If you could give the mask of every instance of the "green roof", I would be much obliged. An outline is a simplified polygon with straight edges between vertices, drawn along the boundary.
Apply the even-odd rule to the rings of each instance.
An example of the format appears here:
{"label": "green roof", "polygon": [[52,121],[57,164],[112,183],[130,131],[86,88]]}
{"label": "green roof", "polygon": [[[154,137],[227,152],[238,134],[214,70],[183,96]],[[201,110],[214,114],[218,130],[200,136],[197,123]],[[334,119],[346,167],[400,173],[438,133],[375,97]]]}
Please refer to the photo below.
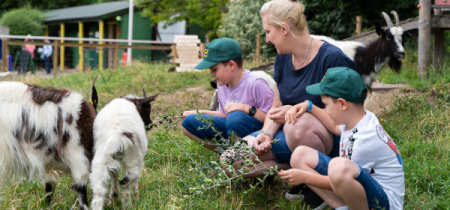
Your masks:
{"label": "green roof", "polygon": [[48,17],[43,21],[46,23],[67,22],[84,21],[93,21],[108,18],[122,13],[126,13],[129,7],[129,2],[125,1],[118,1],[114,2],[110,2],[98,4],[89,5],[73,7],[47,11],[45,15]]}

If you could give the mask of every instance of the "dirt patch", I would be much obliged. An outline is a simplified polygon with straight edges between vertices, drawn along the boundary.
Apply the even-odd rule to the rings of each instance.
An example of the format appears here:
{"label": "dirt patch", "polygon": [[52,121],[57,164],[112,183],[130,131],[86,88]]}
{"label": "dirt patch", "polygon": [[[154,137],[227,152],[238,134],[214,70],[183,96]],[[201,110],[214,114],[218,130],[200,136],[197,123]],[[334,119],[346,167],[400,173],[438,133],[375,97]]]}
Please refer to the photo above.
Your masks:
{"label": "dirt patch", "polygon": [[207,110],[210,104],[214,90],[205,88],[207,86],[199,86],[197,87],[192,87],[182,91],[176,91],[175,93],[159,95],[154,103],[152,103],[152,117],[154,116],[179,115],[184,111],[200,109],[198,110]]}
{"label": "dirt patch", "polygon": [[387,89],[385,90],[376,90],[371,93],[366,100],[364,106],[365,109],[370,111],[374,113],[375,115],[379,115],[380,114],[386,110],[390,109],[390,108],[394,102],[396,96],[401,97],[406,95],[407,93],[404,91],[400,89]]}

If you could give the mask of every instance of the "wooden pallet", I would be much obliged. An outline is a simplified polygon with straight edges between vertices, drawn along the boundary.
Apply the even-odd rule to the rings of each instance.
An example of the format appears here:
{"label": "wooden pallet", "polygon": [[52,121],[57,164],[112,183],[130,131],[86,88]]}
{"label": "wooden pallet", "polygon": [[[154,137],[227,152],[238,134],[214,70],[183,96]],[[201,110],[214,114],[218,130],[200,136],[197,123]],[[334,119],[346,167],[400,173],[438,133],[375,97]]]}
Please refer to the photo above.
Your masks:
{"label": "wooden pallet", "polygon": [[177,72],[195,71],[194,67],[199,63],[200,63],[202,59],[204,46],[201,42],[197,35],[175,35],[174,41],[175,45],[172,47],[172,51],[174,62],[180,66],[175,68]]}

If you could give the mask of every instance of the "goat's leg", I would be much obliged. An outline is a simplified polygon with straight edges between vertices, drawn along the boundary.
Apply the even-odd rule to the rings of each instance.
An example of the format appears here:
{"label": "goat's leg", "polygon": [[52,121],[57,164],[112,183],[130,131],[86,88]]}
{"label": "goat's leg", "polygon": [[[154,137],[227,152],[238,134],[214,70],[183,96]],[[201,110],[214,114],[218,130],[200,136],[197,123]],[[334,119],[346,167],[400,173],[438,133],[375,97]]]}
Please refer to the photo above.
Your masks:
{"label": "goat's leg", "polygon": [[114,173],[111,173],[111,186],[110,190],[109,199],[106,204],[106,206],[110,206],[111,204],[111,202],[113,202],[115,197],[117,197],[119,191],[118,188],[118,174]]}
{"label": "goat's leg", "polygon": [[47,203],[51,203],[53,198],[53,193],[55,189],[56,185],[56,182],[52,181],[47,181],[45,184],[45,194],[46,192],[45,199],[49,202]]}
{"label": "goat's leg", "polygon": [[72,187],[78,192],[79,200],[80,210],[89,210],[88,205],[89,206],[87,199],[87,183],[89,176],[89,168],[90,164],[88,158],[84,155],[84,151],[83,153],[78,153],[74,152],[74,153],[68,155],[67,161],[73,178],[75,182],[75,183]]}
{"label": "goat's leg", "polygon": [[119,183],[121,187],[121,194],[122,204],[123,208],[130,207],[131,209],[132,205],[132,196],[133,190],[131,189],[137,187],[137,182],[140,176],[141,169],[143,164],[143,161],[141,157],[141,160],[135,160],[127,162],[124,163],[124,171],[125,176]]}

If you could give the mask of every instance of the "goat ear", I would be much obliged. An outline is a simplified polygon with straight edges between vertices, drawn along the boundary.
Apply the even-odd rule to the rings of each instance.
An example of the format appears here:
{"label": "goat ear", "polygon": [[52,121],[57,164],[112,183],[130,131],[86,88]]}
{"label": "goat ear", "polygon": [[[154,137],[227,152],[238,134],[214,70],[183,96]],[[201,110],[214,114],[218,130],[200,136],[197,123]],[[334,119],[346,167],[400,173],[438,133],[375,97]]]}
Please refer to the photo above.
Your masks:
{"label": "goat ear", "polygon": [[385,33],[383,29],[381,27],[377,26],[376,27],[376,32],[380,38],[384,39],[385,37]]}
{"label": "goat ear", "polygon": [[98,102],[98,95],[95,87],[95,83],[98,76],[99,75],[96,75],[92,83],[90,90],[90,97],[89,95],[90,102],[93,106],[95,110],[96,110]]}
{"label": "goat ear", "polygon": [[148,97],[147,97],[143,99],[141,99],[140,104],[143,104],[150,103],[150,102],[155,100],[155,99],[159,94],[158,92],[158,94]]}

